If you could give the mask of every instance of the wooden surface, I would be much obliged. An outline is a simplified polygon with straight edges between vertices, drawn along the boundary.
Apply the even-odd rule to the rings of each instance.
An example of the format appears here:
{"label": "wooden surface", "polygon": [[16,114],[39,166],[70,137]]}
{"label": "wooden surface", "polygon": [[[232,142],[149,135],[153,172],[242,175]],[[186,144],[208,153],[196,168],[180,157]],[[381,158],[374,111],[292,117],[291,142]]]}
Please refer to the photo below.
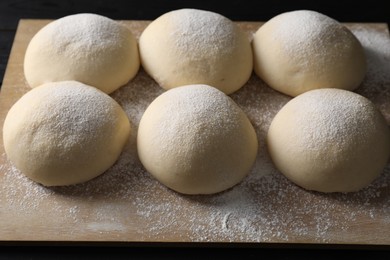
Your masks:
{"label": "wooden surface", "polygon": [[[160,242],[287,243],[366,245],[390,245],[390,165],[388,164],[381,177],[368,188],[354,194],[322,194],[303,190],[289,182],[276,171],[270,163],[264,142],[265,133],[272,117],[290,98],[274,91],[253,75],[247,84],[231,97],[245,110],[255,126],[261,148],[255,165],[249,177],[241,184],[221,194],[210,196],[182,196],[165,188],[144,171],[134,152],[135,132],[116,166],[101,176],[85,184],[56,188],[45,188],[25,178],[9,163],[4,152],[2,140],[0,144],[0,241],[68,241],[91,242],[103,241],[110,242]],[[23,75],[23,61],[25,50],[31,37],[49,20],[20,20],[0,95],[0,124],[2,125],[7,112],[15,101],[29,90]],[[141,69],[135,79],[111,95],[125,108],[136,130],[140,114],[150,101],[163,91]],[[381,88],[370,89],[373,79],[356,91],[370,98],[380,109],[389,124],[390,120],[390,78],[379,74]],[[386,24],[347,24],[352,29],[361,30],[373,36],[371,40],[388,41],[388,32]],[[138,37],[149,21],[122,21]],[[242,22],[238,25],[250,35],[262,24],[258,22]],[[373,68],[371,77],[386,70]],[[372,63],[387,66],[386,57],[382,63]]]}

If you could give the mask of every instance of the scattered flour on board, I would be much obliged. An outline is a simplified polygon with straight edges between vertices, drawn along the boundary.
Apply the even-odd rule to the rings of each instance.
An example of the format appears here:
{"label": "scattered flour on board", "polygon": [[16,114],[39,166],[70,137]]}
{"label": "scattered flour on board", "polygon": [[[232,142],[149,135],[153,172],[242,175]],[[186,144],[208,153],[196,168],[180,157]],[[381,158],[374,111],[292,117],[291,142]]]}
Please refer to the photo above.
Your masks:
{"label": "scattered flour on board", "polygon": [[[275,114],[290,98],[269,88],[254,75],[243,88],[231,96],[247,114],[256,129],[259,141],[259,152],[253,169],[243,182],[228,190],[215,195],[191,196],[180,195],[161,185],[144,170],[136,154],[136,133],[139,121],[148,104],[164,91],[141,69],[136,78],[111,95],[124,108],[133,126],[133,132],[129,142],[116,164],[104,174],[88,182],[73,186],[46,188],[31,181],[25,177],[9,163],[0,166],[0,201],[3,226],[24,223],[40,223],[49,229],[65,223],[72,226],[70,236],[77,236],[82,230],[95,234],[97,238],[109,234],[117,241],[126,241],[131,233],[139,241],[248,242],[302,242],[335,243],[344,241],[343,236],[356,233],[356,226],[363,221],[376,222],[385,227],[390,227],[390,164],[385,168],[383,174],[368,187],[359,192],[347,194],[324,194],[306,191],[291,183],[275,169],[266,151],[265,138],[270,123]],[[361,28],[354,28],[354,32],[362,43],[368,54],[368,73],[364,84],[356,91],[368,97],[376,103],[389,121],[390,69],[390,39],[385,34]],[[4,161],[6,156],[2,154]]]}

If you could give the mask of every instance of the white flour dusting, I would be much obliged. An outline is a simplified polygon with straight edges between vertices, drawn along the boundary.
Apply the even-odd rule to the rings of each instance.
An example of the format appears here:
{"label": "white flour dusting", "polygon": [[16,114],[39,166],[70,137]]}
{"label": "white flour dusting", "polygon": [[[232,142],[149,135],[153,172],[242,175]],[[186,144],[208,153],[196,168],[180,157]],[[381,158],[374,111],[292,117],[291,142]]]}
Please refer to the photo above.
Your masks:
{"label": "white flour dusting", "polygon": [[[237,43],[235,35],[236,28],[234,23],[230,20],[218,14],[207,11],[202,11],[195,9],[183,9],[179,11],[173,11],[177,14],[171,16],[171,26],[175,26],[172,30],[172,39],[175,39],[175,45],[180,53],[184,56],[182,57],[196,55],[192,58],[196,61],[196,56],[207,55],[211,58],[217,54],[220,55],[231,54]],[[211,46],[214,48],[208,48],[206,54],[198,51],[203,49],[198,46]]]}
{"label": "white flour dusting", "polygon": [[[305,191],[290,182],[275,169],[267,153],[265,142],[265,136],[272,118],[277,112],[290,98],[269,88],[254,75],[243,88],[231,96],[247,114],[256,129],[260,145],[257,159],[251,173],[243,182],[229,190],[215,195],[199,196],[185,196],[174,192],[161,185],[144,170],[137,157],[135,137],[139,121],[148,104],[163,91],[142,69],[135,79],[111,95],[125,110],[133,126],[133,133],[127,146],[116,164],[100,177],[80,185],[52,188],[45,188],[29,180],[10,164],[1,165],[0,186],[0,204],[5,206],[0,211],[2,221],[0,232],[14,233],[26,239],[42,239],[47,238],[65,240],[86,240],[85,232],[91,234],[96,240],[135,241],[252,242],[295,242],[342,243],[346,241],[363,244],[368,234],[360,233],[361,223],[376,223],[379,228],[370,230],[378,237],[377,243],[389,243],[388,234],[383,233],[390,229],[390,165],[387,166],[382,175],[369,186],[360,192],[345,194],[326,194]],[[365,83],[357,90],[378,105],[389,123],[390,119],[390,80],[388,70],[390,63],[390,40],[386,34],[363,28],[354,28],[354,32],[362,42],[367,52],[369,68]],[[25,232],[27,228],[47,231],[44,235],[30,235]],[[63,225],[68,232],[58,232]]]}

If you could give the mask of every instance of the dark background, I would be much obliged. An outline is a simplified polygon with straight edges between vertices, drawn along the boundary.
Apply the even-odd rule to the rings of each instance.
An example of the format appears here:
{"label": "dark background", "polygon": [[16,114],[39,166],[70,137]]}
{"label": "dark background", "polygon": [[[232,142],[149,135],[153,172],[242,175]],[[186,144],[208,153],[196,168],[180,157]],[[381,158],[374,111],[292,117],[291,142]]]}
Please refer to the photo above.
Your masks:
{"label": "dark background", "polygon": [[[2,81],[19,19],[28,18],[42,18],[56,19],[71,14],[83,12],[97,13],[113,19],[140,20],[152,20],[164,13],[171,10],[187,7],[203,9],[216,12],[236,21],[265,21],[282,12],[303,9],[308,9],[317,11],[327,15],[341,22],[369,22],[390,23],[390,10],[387,6],[390,1],[366,0],[350,1],[334,0],[322,1],[304,0],[292,1],[270,0],[266,1],[262,0],[253,1],[247,0],[216,1],[172,0],[140,0],[132,1],[120,0],[98,1],[74,0],[59,1],[49,0],[13,0],[0,0],[0,86]],[[357,245],[325,245],[321,246],[307,245],[254,244],[248,245],[211,245],[194,244],[189,246],[178,244],[174,245],[146,244],[137,245],[124,243],[113,245],[79,245],[63,243],[43,243],[33,244],[2,242],[0,237],[0,260],[7,259],[197,259],[206,258],[211,259],[223,256],[229,256],[234,259],[267,259],[271,258],[282,259],[330,259],[334,258],[379,259],[390,259],[390,247],[365,247]]]}

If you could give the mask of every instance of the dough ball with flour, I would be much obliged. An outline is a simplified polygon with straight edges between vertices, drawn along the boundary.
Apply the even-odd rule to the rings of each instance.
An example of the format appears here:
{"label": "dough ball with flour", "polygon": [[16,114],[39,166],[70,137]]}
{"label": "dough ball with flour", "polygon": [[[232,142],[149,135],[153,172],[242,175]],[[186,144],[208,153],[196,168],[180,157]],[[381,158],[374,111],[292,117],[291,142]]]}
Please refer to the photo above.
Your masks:
{"label": "dough ball with flour", "polygon": [[188,85],[169,90],[156,98],[146,110],[141,119],[138,131],[137,141],[139,157],[143,165],[155,178],[168,187],[178,192],[186,194],[210,194],[220,192],[237,184],[248,174],[255,160],[258,147],[257,137],[254,129],[246,115],[232,99],[217,89],[206,85]]}
{"label": "dough ball with flour", "polygon": [[367,186],[380,175],[387,163],[390,155],[390,132],[384,117],[371,101],[360,95],[350,91],[335,89],[320,89],[306,92],[288,102],[277,114],[274,118],[269,129],[267,140],[268,149],[272,159],[278,169],[288,178],[305,189],[323,192],[350,192],[357,191]]}
{"label": "dough ball with flour", "polygon": [[229,19],[217,13],[195,9],[179,9],[164,14],[149,24],[140,36],[139,45],[142,65],[148,74],[161,86],[165,89],[191,84],[205,84],[213,86],[227,94],[234,92],[243,86],[249,78],[253,69],[253,57],[249,37]]}
{"label": "dough ball with flour", "polygon": [[287,95],[296,96],[309,90],[323,88],[335,88],[353,90],[359,86],[366,73],[366,60],[363,47],[359,41],[348,28],[330,17],[314,11],[306,10],[299,10],[280,14],[271,19],[261,26],[255,34],[252,43],[254,55],[254,72],[271,87]]}
{"label": "dough ball with flour", "polygon": [[24,71],[27,82],[32,87],[36,87],[44,83],[50,82],[72,80],[78,81],[98,88],[106,93],[110,93],[125,84],[135,76],[138,71],[140,64],[137,42],[131,31],[123,25],[106,17],[94,14],[82,13],[64,17],[56,20],[45,26],[34,35],[27,48],[24,61]]}
{"label": "dough ball with flour", "polygon": [[31,179],[46,186],[56,186],[76,184],[87,181],[103,173],[117,160],[130,134],[130,124],[126,114],[116,101],[98,89],[73,81],[47,83],[31,90],[19,99],[11,108],[6,117],[3,128],[3,138],[5,151],[11,162],[23,173]]}

